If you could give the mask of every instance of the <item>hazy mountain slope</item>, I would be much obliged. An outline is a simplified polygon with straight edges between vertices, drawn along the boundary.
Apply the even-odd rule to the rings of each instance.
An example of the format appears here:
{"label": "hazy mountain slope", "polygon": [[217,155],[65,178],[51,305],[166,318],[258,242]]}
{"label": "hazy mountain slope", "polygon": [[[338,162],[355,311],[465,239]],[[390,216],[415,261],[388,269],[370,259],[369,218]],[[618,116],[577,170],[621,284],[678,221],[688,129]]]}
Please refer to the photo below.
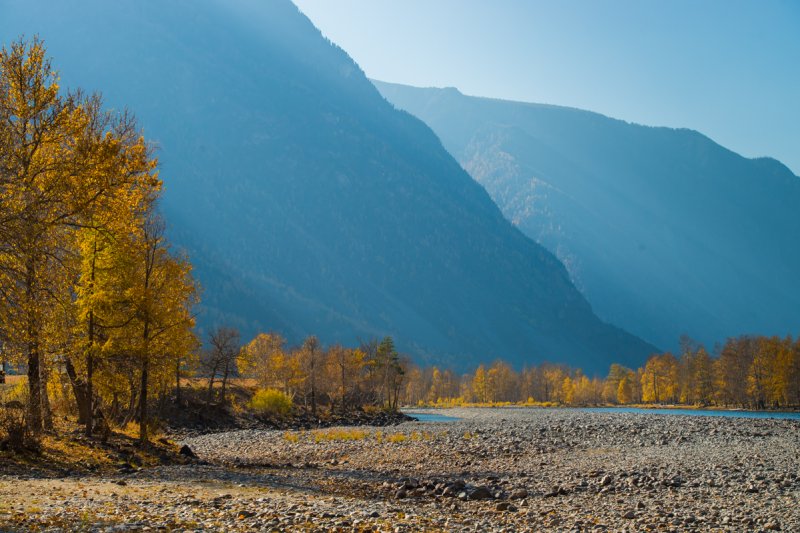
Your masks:
{"label": "hazy mountain slope", "polygon": [[243,328],[245,337],[261,329],[281,330],[294,342],[313,332],[325,342],[354,342],[376,336],[395,335],[398,346],[422,359],[463,366],[502,355],[520,364],[548,359],[584,366],[588,371],[604,371],[611,360],[640,362],[653,347],[597,319],[557,259],[508,223],[483,189],[466,174],[424,123],[389,106],[345,52],[330,44],[288,0],[263,2],[155,1],[58,3],[1,1],[0,35],[5,42],[22,32],[44,36],[67,85],[102,89],[111,105],[127,104],[138,114],[149,138],[158,142],[167,190],[163,203],[175,240],[188,248],[204,288],[205,325],[223,320]]}
{"label": "hazy mountain slope", "polygon": [[744,332],[785,335],[800,333],[800,248],[797,244],[800,237],[800,179],[774,159],[745,159],[694,131],[639,126],[577,109],[467,97],[453,89],[423,89],[375,82],[388,100],[424,120],[440,136],[445,146],[487,190],[510,221],[558,256],[568,266],[571,276],[600,316],[662,347],[675,347],[682,332],[710,344]]}

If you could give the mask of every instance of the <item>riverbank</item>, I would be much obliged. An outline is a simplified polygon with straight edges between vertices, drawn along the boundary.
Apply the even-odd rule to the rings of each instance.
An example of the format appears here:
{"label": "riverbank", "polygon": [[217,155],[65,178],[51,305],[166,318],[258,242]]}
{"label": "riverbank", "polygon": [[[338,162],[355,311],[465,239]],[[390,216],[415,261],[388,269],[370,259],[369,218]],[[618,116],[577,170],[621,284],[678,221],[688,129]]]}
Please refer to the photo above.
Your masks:
{"label": "riverbank", "polygon": [[473,409],[495,409],[499,408],[518,409],[546,408],[619,410],[623,411],[627,409],[648,410],[658,411],[663,410],[692,411],[705,411],[759,413],[775,413],[800,414],[800,407],[783,407],[771,409],[754,409],[739,407],[708,405],[667,404],[627,404],[623,405],[615,404],[581,405],[563,405],[552,402],[540,403],[513,403],[509,402],[489,403],[445,403],[438,404],[426,404],[414,406],[404,407],[403,411],[411,412],[416,411],[462,409],[466,408]]}
{"label": "riverbank", "polygon": [[800,458],[800,422],[792,420],[690,417],[596,412],[573,409],[450,409],[441,413],[459,419],[448,423],[411,422],[388,428],[350,427],[295,431],[245,430],[196,436],[184,440],[206,464],[162,465],[117,475],[79,476],[57,479],[0,476],[0,521],[26,531],[51,524],[66,527],[87,523],[141,530],[144,525],[182,530],[345,530],[416,531],[422,530],[481,531],[575,530],[582,531],[735,531],[800,530],[800,479],[797,465]]}

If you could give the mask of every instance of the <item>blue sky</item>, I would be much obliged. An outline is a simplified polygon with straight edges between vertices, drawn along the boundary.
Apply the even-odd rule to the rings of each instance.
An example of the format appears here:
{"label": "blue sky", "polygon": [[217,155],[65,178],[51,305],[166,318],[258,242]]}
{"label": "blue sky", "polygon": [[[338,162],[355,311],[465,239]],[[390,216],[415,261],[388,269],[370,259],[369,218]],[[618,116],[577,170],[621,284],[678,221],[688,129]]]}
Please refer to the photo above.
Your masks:
{"label": "blue sky", "polygon": [[800,1],[792,0],[593,0],[294,0],[325,35],[345,49],[371,78],[420,86],[455,86],[466,94],[579,107],[637,123],[696,129],[727,147],[749,157],[768,155],[779,159],[800,175]]}

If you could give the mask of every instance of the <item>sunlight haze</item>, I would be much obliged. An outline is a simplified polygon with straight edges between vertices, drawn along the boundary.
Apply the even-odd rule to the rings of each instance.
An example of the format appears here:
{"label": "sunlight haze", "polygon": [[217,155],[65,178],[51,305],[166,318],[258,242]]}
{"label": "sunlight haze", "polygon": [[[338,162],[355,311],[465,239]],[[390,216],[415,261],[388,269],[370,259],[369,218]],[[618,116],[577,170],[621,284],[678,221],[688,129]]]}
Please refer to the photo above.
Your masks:
{"label": "sunlight haze", "polygon": [[372,79],[418,86],[455,87],[465,94],[576,107],[641,124],[696,129],[726,147],[750,157],[767,156],[778,158],[796,173],[800,172],[800,106],[797,99],[800,85],[800,4],[788,1],[748,2],[741,1],[609,2],[503,1],[453,0],[396,2],[387,0],[299,0],[295,3],[327,37],[347,51]]}

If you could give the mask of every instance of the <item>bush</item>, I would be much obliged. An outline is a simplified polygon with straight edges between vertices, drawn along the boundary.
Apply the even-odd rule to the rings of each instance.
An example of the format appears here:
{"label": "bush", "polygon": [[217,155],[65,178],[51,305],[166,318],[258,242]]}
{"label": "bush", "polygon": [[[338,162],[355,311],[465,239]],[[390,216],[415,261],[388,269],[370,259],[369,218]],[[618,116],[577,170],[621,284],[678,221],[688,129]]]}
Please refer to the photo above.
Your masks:
{"label": "bush", "polygon": [[9,451],[16,452],[31,451],[38,452],[42,446],[38,437],[32,433],[28,427],[26,417],[27,411],[25,407],[27,403],[25,383],[20,383],[8,390],[0,391],[0,451]]}
{"label": "bush", "polygon": [[0,451],[7,451],[20,452],[28,450],[33,451],[38,449],[38,441],[30,432],[27,426],[24,409],[8,408],[0,405]]}
{"label": "bush", "polygon": [[253,397],[250,403],[250,407],[259,414],[266,415],[274,415],[283,416],[287,415],[291,412],[293,405],[291,397],[280,391],[273,389],[259,389]]}

